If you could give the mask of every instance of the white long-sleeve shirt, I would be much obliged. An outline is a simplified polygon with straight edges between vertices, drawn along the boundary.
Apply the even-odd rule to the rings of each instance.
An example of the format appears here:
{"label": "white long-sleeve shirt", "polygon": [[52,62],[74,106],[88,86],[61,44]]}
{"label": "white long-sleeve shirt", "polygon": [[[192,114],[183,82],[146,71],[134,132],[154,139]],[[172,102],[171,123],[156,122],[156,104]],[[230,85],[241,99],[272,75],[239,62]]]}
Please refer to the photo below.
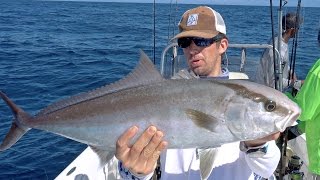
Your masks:
{"label": "white long-sleeve shirt", "polygon": [[[263,178],[267,178],[271,177],[277,166],[280,158],[280,152],[274,141],[270,141],[268,145],[267,153],[260,157],[250,157],[250,155],[240,151],[239,146],[239,142],[225,144],[218,148],[215,153],[216,157],[214,164],[214,168],[209,176],[208,180],[254,180]],[[190,179],[195,180],[200,179],[200,172],[199,167],[200,161],[197,157],[196,149],[169,149],[164,153],[162,154],[160,159],[161,165],[161,180],[185,180]]]}
{"label": "white long-sleeve shirt", "polygon": [[[280,152],[274,141],[270,141],[267,145],[267,151],[265,155],[257,157],[252,156],[239,150],[239,142],[225,144],[218,148],[215,148],[215,154],[214,167],[208,179],[209,180],[257,180],[265,178],[266,179],[273,179],[273,174],[277,166],[280,159]],[[197,154],[197,149],[168,149],[160,155],[161,173],[161,180],[201,180],[200,169],[200,161]],[[152,177],[153,173],[146,176],[136,176],[141,180],[148,180]],[[131,180],[135,179],[131,175],[125,176],[121,177],[127,180]]]}

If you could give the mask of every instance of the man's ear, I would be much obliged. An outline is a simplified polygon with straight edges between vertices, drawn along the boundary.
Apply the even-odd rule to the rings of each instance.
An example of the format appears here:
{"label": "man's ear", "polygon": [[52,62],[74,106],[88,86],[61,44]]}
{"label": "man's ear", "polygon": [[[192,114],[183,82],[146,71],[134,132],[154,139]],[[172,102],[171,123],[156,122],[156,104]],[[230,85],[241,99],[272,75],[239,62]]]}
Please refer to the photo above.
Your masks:
{"label": "man's ear", "polygon": [[224,38],[220,41],[219,50],[220,55],[221,54],[225,53],[228,47],[228,40],[225,38]]}

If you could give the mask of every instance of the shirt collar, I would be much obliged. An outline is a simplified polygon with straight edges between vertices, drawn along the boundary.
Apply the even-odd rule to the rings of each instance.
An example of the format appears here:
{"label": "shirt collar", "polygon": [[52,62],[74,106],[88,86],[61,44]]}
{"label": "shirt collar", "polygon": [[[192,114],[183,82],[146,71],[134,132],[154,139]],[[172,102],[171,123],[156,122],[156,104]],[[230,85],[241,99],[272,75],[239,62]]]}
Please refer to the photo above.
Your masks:
{"label": "shirt collar", "polygon": [[217,79],[229,79],[229,70],[226,68],[222,68],[221,71],[222,73],[218,76],[213,77],[209,76],[199,76],[199,78],[206,79],[204,78]]}

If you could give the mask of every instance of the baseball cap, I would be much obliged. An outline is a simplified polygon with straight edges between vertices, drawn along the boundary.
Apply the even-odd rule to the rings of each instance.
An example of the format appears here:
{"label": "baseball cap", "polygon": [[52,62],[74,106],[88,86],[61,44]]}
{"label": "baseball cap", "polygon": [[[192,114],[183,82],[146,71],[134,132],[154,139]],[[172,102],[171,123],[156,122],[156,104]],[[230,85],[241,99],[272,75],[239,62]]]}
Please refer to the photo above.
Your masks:
{"label": "baseball cap", "polygon": [[176,35],[173,39],[176,39],[184,37],[192,37],[211,38],[215,36],[220,33],[222,33],[226,35],[226,27],[223,19],[221,15],[210,7],[206,6],[200,6],[193,9],[187,10],[183,15],[178,25],[180,33]]}

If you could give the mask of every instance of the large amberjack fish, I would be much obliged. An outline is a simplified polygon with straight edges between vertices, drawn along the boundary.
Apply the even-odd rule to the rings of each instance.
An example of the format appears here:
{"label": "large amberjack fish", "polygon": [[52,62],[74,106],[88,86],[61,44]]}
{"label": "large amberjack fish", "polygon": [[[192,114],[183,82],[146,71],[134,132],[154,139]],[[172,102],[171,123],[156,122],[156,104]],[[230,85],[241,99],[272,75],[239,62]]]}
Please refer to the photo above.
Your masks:
{"label": "large amberjack fish", "polygon": [[260,138],[282,130],[294,123],[300,114],[300,108],[279,91],[259,84],[243,80],[181,79],[175,79],[169,80],[163,79],[148,57],[142,51],[139,64],[128,76],[114,83],[89,92],[80,94],[57,102],[45,108],[34,116],[25,112],[16,105],[2,92],[0,94],[2,98],[10,107],[14,115],[11,128],[0,146],[0,152],[8,149],[31,128],[43,130],[57,134],[91,146],[98,154],[103,164],[114,155],[117,138],[131,126],[135,125],[144,130],[150,125],[154,125],[165,133],[165,138],[169,143],[169,148],[192,148],[217,147],[226,143]]}

